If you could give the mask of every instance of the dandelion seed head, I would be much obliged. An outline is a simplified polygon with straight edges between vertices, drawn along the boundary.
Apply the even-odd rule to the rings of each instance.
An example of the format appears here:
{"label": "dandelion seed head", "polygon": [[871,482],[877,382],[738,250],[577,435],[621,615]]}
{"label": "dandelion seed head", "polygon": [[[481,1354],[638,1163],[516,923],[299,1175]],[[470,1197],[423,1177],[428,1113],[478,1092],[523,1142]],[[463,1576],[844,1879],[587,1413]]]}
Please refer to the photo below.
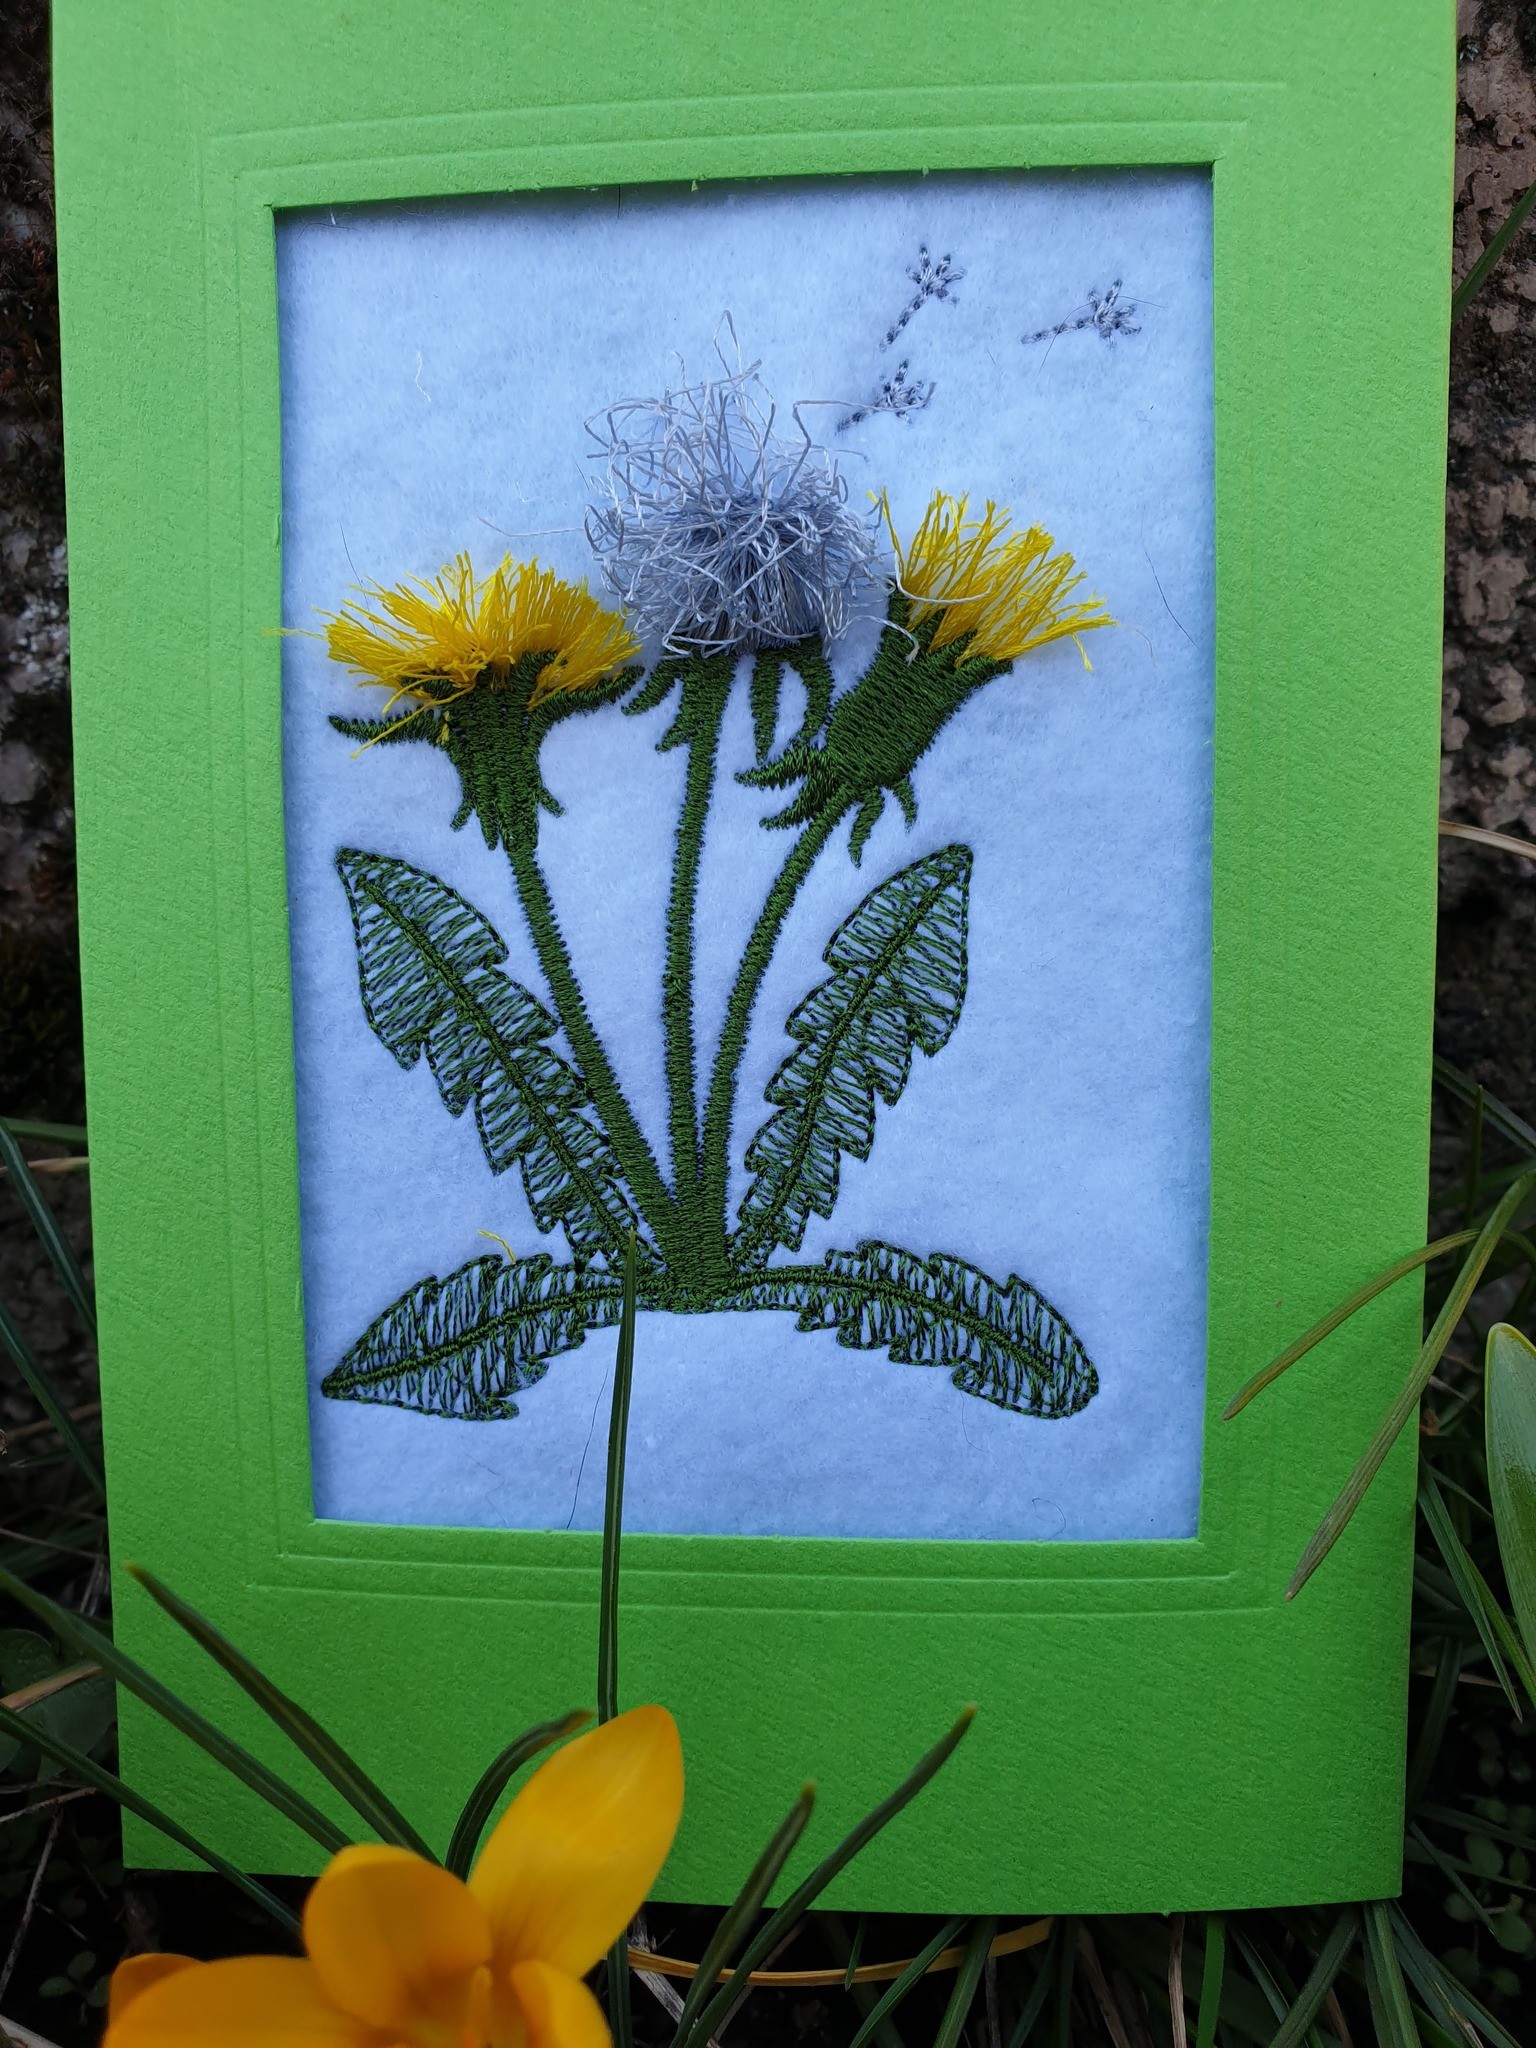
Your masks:
{"label": "dandelion seed head", "polygon": [[851,512],[837,463],[795,419],[795,439],[776,432],[776,411],[753,366],[666,391],[661,397],[619,403],[588,423],[599,473],[585,528],[606,580],[636,628],[671,652],[718,652],[791,644],[814,633],[833,640],[845,631],[861,588],[876,575],[881,549],[873,524]]}

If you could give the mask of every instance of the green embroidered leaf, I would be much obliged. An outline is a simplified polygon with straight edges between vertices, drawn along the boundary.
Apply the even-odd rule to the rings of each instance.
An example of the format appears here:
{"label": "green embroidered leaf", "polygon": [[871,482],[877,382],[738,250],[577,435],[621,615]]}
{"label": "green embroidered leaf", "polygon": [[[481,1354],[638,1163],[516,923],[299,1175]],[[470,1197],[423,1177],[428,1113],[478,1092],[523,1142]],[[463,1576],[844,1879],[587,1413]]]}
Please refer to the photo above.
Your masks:
{"label": "green embroidered leaf", "polygon": [[427,1414],[477,1421],[507,1419],[518,1414],[515,1394],[542,1379],[550,1356],[579,1347],[589,1329],[618,1323],[622,1293],[621,1277],[599,1268],[554,1264],[546,1253],[510,1262],[494,1256],[477,1257],[442,1280],[432,1276],[409,1290],[371,1324],[322,1383],[322,1393],[332,1398],[377,1402]]}
{"label": "green embroidered leaf", "polygon": [[735,1307],[798,1309],[800,1331],[836,1327],[839,1342],[852,1349],[886,1348],[893,1363],[946,1367],[956,1388],[1016,1413],[1057,1420],[1080,1411],[1098,1391],[1097,1372],[1070,1326],[1034,1287],[1012,1275],[1001,1285],[972,1264],[944,1253],[926,1259],[880,1241],[865,1241],[853,1252],[829,1251],[822,1266],[770,1267],[743,1284],[731,1297]]}
{"label": "green embroidered leaf", "polygon": [[876,1095],[888,1106],[897,1103],[908,1080],[913,1046],[932,1057],[944,1046],[958,1022],[966,991],[966,940],[971,851],[953,844],[907,866],[873,889],[836,930],[823,955],[834,975],[813,989],[788,1018],[786,1030],[797,1043],[764,1090],[775,1111],[749,1145],[744,1163],[755,1177],[742,1202],[733,1252],[752,1263],[766,1258],[776,1244],[798,1250],[811,1213],[830,1218],[838,1195],[840,1154],[866,1159],[873,1144]]}
{"label": "green embroidered leaf", "polygon": [[490,923],[445,883],[399,859],[347,849],[336,861],[351,906],[364,1010],[371,1028],[404,1069],[414,1068],[423,1051],[449,1114],[459,1116],[473,1101],[482,1147],[493,1174],[519,1164],[528,1205],[541,1232],[562,1226],[574,1252],[602,1252],[621,1261],[633,1215],[606,1133],[586,1115],[591,1100],[578,1072],[547,1045],[556,1021],[527,990],[500,971],[508,950]]}

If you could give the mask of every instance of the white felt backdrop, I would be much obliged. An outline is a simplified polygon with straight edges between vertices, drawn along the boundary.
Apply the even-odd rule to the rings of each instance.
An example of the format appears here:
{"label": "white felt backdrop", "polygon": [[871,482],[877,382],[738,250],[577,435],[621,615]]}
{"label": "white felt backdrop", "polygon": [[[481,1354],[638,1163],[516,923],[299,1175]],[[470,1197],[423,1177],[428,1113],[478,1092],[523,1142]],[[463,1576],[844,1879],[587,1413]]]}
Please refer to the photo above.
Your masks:
{"label": "white felt backdrop", "polygon": [[[723,314],[779,402],[842,400],[804,415],[843,460],[853,503],[887,488],[899,530],[911,531],[934,487],[999,499],[1070,546],[1123,625],[1091,637],[1092,675],[1069,643],[1032,656],[965,708],[917,770],[917,827],[889,809],[855,872],[838,841],[801,895],[759,1003],[739,1096],[735,1158],[765,1115],[761,1090],[786,1050],[784,1017],[817,980],[831,929],[884,874],[954,840],[974,848],[969,997],[952,1040],[880,1117],[870,1163],[847,1160],[833,1221],[812,1220],[803,1257],[871,1235],[1028,1278],[1070,1319],[1099,1369],[1101,1392],[1071,1420],[1026,1420],[956,1391],[945,1372],[897,1365],[771,1313],[640,1317],[625,1521],[653,1531],[1092,1540],[1193,1535],[1197,1523],[1205,1362],[1213,577],[1209,180],[1200,172],[917,177],[575,194],[291,215],[279,225],[286,621],[303,626],[360,580],[432,573],[463,548],[486,570],[508,549],[599,585],[582,529],[587,416],[709,371]],[[541,988],[503,856],[447,826],[458,788],[445,756],[411,746],[354,754],[326,715],[378,710],[313,640],[284,643],[285,771],[315,1505],[321,1516],[394,1523],[590,1528],[600,1524],[612,1331],[555,1360],[513,1420],[477,1425],[319,1397],[318,1383],[368,1322],[415,1281],[490,1250],[479,1230],[539,1248],[514,1172],[492,1179],[470,1118],[449,1119],[424,1065],[405,1074],[365,1026],[336,851],[346,844],[412,860],[463,891],[510,943],[509,972]],[[669,712],[636,721],[613,711],[563,724],[545,747],[546,776],[568,813],[545,824],[541,848],[592,1011],[656,1151],[666,1157],[658,989],[667,867],[684,755],[653,752]],[[755,822],[776,805],[723,777],[711,823],[701,903],[700,1040],[711,1051],[730,972],[786,841]],[[923,242],[966,270],[951,303],[925,305],[889,353],[877,345],[913,289],[904,272]],[[935,396],[914,419],[837,424],[905,356]],[[1028,345],[1020,338],[1078,313],[1116,277],[1142,331],[1107,342],[1091,329]],[[752,758],[742,673],[721,754],[728,770]],[[845,681],[872,640],[866,625],[835,656]]]}

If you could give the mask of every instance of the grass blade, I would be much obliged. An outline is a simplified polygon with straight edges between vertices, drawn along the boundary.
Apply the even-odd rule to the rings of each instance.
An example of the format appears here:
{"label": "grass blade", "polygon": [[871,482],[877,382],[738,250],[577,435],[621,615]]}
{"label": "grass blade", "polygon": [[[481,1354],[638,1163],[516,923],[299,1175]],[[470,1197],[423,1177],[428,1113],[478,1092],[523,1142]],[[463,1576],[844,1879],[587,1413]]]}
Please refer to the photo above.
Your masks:
{"label": "grass blade", "polygon": [[1523,1713],[1500,1644],[1487,1612],[1486,1596],[1488,1591],[1455,1528],[1447,1506],[1432,1472],[1425,1468],[1420,1477],[1419,1506],[1464,1605],[1476,1627],[1495,1674],[1518,1720]]}
{"label": "grass blade", "polygon": [[1432,2010],[1438,2005],[1443,2016],[1447,2014],[1464,2037],[1472,2039],[1471,2029],[1485,2037],[1496,2048],[1521,2048],[1515,2040],[1425,1946],[1397,1904],[1388,1906],[1388,1915],[1403,1967]]}
{"label": "grass blade", "polygon": [[[923,1977],[929,1966],[967,1923],[964,1915],[946,1920],[937,1932],[911,1960],[898,1977],[891,1982],[865,2016],[848,2047],[861,2048],[891,2016]],[[1009,2048],[1022,2048],[1022,2035],[1015,2041],[1010,2041]]]}
{"label": "grass blade", "polygon": [[37,1616],[74,1650],[100,1664],[108,1673],[329,1852],[348,1846],[348,1837],[326,1815],[267,1766],[190,1707],[92,1625],[0,1567],[0,1588]]}
{"label": "grass blade", "polygon": [[[626,1447],[633,1372],[637,1286],[635,1231],[630,1229],[626,1251],[621,1312],[610,1416],[599,1603],[597,1691],[599,1723],[612,1719],[618,1712],[618,1600]],[[627,1931],[615,1941],[608,1955],[608,2015],[614,2048],[634,2048]]]}
{"label": "grass blade", "polygon": [[[1051,1951],[1048,1949],[1041,1959],[1034,1982],[1007,2043],[1007,2048],[1025,2048],[1047,2000],[1053,1980]],[[1058,1928],[1053,1928],[1051,1937],[1053,1944],[1058,1937]]]}
{"label": "grass blade", "polygon": [[1323,2004],[1359,1933],[1359,1920],[1351,1908],[1339,1915],[1317,1955],[1314,1965],[1272,2040],[1269,2048],[1298,2048]]}
{"label": "grass blade", "polygon": [[265,1910],[294,1938],[300,1933],[298,1920],[271,1892],[211,1849],[119,1778],[26,1716],[0,1705],[0,1734],[8,1734],[46,1755],[84,1783],[105,1794],[174,1841],[231,1882]]}
{"label": "grass blade", "polygon": [[956,2048],[966,2018],[970,2010],[997,1926],[996,1917],[984,1917],[975,1923],[934,2043],[932,2048]]}
{"label": "grass blade", "polygon": [[144,1568],[130,1563],[125,1568],[158,1605],[230,1676],[384,1842],[411,1849],[431,1861],[437,1860],[424,1840],[349,1753],[301,1707],[278,1688],[248,1658],[196,1610]]}
{"label": "grass blade", "polygon": [[1417,1811],[1439,1754],[1456,1700],[1463,1659],[1463,1648],[1459,1641],[1446,1636],[1441,1641],[1434,1677],[1407,1775],[1405,1807],[1408,1812]]}
{"label": "grass blade", "polygon": [[[1462,1569],[1483,1617],[1496,1640],[1503,1657],[1514,1670],[1532,1701],[1536,1703],[1536,1669],[1516,1628],[1510,1621],[1474,1561],[1463,1549],[1462,1554]],[[1517,1719],[1524,1717],[1517,1699],[1514,1704]]]}
{"label": "grass blade", "polygon": [[897,1788],[858,1823],[770,1917],[750,1942],[726,1985],[713,1996],[697,2022],[697,2030],[707,2037],[744,1991],[749,1974],[794,1925],[837,1874],[920,1792],[953,1753],[974,1719],[975,1707],[969,1705],[942,1739],[919,1762]]}
{"label": "grass blade", "polygon": [[1475,1241],[1477,1232],[1467,1228],[1419,1248],[1381,1272],[1337,1306],[1243,1385],[1222,1411],[1222,1420],[1232,1419],[1262,1391],[1374,1298],[1423,1265]]}
{"label": "grass blade", "polygon": [[1246,1935],[1240,1925],[1235,1923],[1229,1931],[1234,1946],[1246,1964],[1255,1984],[1268,2004],[1275,2019],[1282,2022],[1287,2012],[1286,1999],[1269,1968],[1255,1945]]}
{"label": "grass blade", "polygon": [[1305,1550],[1286,1592],[1286,1599],[1294,1598],[1343,1532],[1406,1423],[1416,1411],[1424,1391],[1502,1235],[1536,1186],[1536,1170],[1522,1175],[1503,1196],[1485,1223],[1422,1347],[1409,1378],[1392,1403],[1373,1438]]}
{"label": "grass blade", "polygon": [[1221,2001],[1225,1969],[1226,1925],[1222,1914],[1207,1914],[1205,1920],[1205,1943],[1196,2031],[1196,2048],[1214,2048],[1216,2026]]}
{"label": "grass blade", "polygon": [[1055,2048],[1072,2048],[1072,2004],[1078,1948],[1078,1919],[1074,1916],[1067,1916],[1058,1921],[1060,1940],[1057,1952],[1054,1984],[1056,1993],[1055,2018]]}
{"label": "grass blade", "polygon": [[844,1986],[845,1991],[852,1992],[855,1982],[855,1975],[860,1963],[867,1930],[867,1915],[860,1914],[845,1965]]}
{"label": "grass blade", "polygon": [[1422,1828],[1415,1823],[1409,1823],[1406,1839],[1417,1844],[1428,1860],[1436,1866],[1452,1887],[1464,1900],[1472,1916],[1480,1921],[1491,1934],[1494,1930],[1493,1916],[1467,1884],[1454,1860],[1442,1852]]}
{"label": "grass blade", "polygon": [[576,1710],[556,1721],[537,1724],[512,1741],[489,1764],[467,1798],[456,1822],[443,1863],[455,1876],[467,1877],[474,1861],[484,1829],[500,1795],[517,1771],[538,1752],[571,1734],[591,1718],[590,1710]]}
{"label": "grass blade", "polygon": [[1536,1659],[1536,1351],[1516,1328],[1498,1323],[1489,1332],[1486,1350],[1485,1436],[1488,1482],[1499,1549],[1515,1614],[1529,1655]]}
{"label": "grass blade", "polygon": [[1384,2033],[1382,2048],[1422,2048],[1399,1961],[1385,1901],[1374,1901],[1365,1904],[1364,1913],[1367,1947],[1377,1995],[1378,2010]]}
{"label": "grass blade", "polygon": [[704,1952],[677,2019],[673,2048],[685,2048],[697,2035],[696,2019],[715,1985],[717,1977],[760,1909],[809,1821],[815,1802],[815,1787],[807,1783],[761,1852],[736,1898],[724,1914]]}
{"label": "grass blade", "polygon": [[[878,1993],[871,1983],[857,1980],[855,1973],[861,1968],[863,1943],[867,1933],[866,1916],[860,1914],[854,1938],[850,1940],[841,1916],[833,1910],[817,1910],[808,1917],[821,1933],[832,1958],[843,1965],[843,1989],[852,2000],[860,2021],[866,2018],[878,2002]],[[894,2018],[887,2016],[879,2022],[874,2038],[878,2048],[906,2048]],[[885,1979],[880,1988],[887,1988],[890,1980]]]}
{"label": "grass blade", "polygon": [[[1498,1098],[1484,1089],[1482,1093],[1484,1122],[1507,1141],[1528,1154],[1536,1155],[1536,1130]],[[1444,1059],[1436,1056],[1433,1061],[1433,1081],[1467,1107],[1471,1107],[1481,1086]]]}
{"label": "grass blade", "polygon": [[99,1457],[85,1442],[77,1430],[45,1369],[35,1357],[8,1310],[0,1302],[0,1335],[18,1370],[69,1452],[98,1496],[105,1497],[104,1475]]}
{"label": "grass blade", "polygon": [[23,1118],[0,1118],[0,1124],[15,1137],[84,1145],[87,1139],[86,1127],[81,1125],[62,1124]]}
{"label": "grass blade", "polygon": [[60,1281],[93,1339],[97,1333],[94,1301],[79,1264],[39,1190],[13,1133],[0,1121],[0,1162],[7,1168],[17,1194]]}
{"label": "grass blade", "polygon": [[1453,294],[1451,305],[1451,320],[1455,322],[1501,258],[1512,239],[1524,223],[1536,201],[1536,183],[1533,183],[1518,201]]}
{"label": "grass blade", "polygon": [[618,1592],[627,1434],[633,1371],[637,1280],[635,1232],[631,1228],[626,1253],[621,1314],[610,1416],[600,1587],[598,1666],[598,1718],[603,1723],[617,1714],[618,1664]]}

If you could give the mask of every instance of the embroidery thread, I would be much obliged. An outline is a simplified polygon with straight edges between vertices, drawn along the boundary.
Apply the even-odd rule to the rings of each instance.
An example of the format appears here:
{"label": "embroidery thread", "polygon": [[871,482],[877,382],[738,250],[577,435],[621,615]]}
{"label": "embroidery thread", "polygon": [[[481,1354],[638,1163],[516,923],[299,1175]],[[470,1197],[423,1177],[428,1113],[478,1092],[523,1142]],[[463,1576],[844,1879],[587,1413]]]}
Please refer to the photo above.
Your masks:
{"label": "embroidery thread", "polygon": [[936,260],[931,257],[925,242],[919,248],[918,260],[905,272],[917,288],[879,343],[881,350],[889,349],[924,305],[930,302],[954,301],[954,287],[967,276],[965,269],[955,264],[948,253]]}
{"label": "embroidery thread", "polygon": [[935,383],[917,378],[908,381],[909,359],[902,359],[895,371],[882,379],[876,396],[867,403],[853,409],[838,422],[839,433],[856,425],[875,414],[885,412],[900,420],[906,421],[929,405],[936,389]]}
{"label": "embroidery thread", "polygon": [[1138,309],[1132,301],[1120,299],[1123,281],[1117,278],[1103,291],[1090,291],[1087,310],[1077,317],[1070,317],[1053,325],[1020,337],[1025,345],[1054,340],[1065,334],[1093,329],[1107,344],[1112,344],[1117,335],[1132,336],[1142,331],[1134,317]]}
{"label": "embroidery thread", "polygon": [[[366,1022],[404,1069],[425,1060],[450,1116],[470,1110],[492,1175],[517,1168],[536,1229],[563,1234],[571,1255],[479,1256],[444,1278],[426,1277],[378,1315],[323,1381],[324,1394],[472,1420],[506,1419],[556,1355],[617,1320],[625,1247],[635,1232],[641,1307],[672,1313],[794,1311],[799,1330],[834,1330],[840,1344],[948,1370],[955,1387],[1014,1413],[1050,1418],[1075,1414],[1097,1391],[1096,1370],[1065,1318],[1017,1274],[1000,1283],[964,1259],[868,1240],[811,1264],[793,1262],[812,1216],[833,1217],[843,1157],[870,1157],[879,1110],[900,1102],[915,1053],[937,1057],[965,1007],[972,849],[955,843],[911,861],[871,887],[826,942],[823,978],[789,1012],[789,1048],[764,1090],[768,1114],[744,1149],[749,1184],[733,1219],[727,1209],[739,1074],[760,990],[794,902],[841,825],[856,866],[890,797],[913,824],[919,763],[967,699],[1044,644],[1112,623],[1100,600],[1076,596],[1083,575],[1040,527],[1014,533],[1007,511],[937,492],[907,543],[878,501],[895,567],[884,575],[885,623],[869,666],[839,694],[826,651],[878,563],[875,528],[854,519],[827,451],[782,441],[754,368],[609,411],[598,434],[603,468],[588,535],[627,618],[529,562],[477,579],[463,556],[434,581],[366,591],[328,620],[330,653],[389,695],[382,717],[331,721],[362,744],[436,744],[457,769],[462,797],[451,826],[477,818],[488,849],[504,851],[545,988],[538,994],[508,976],[505,940],[462,894],[410,862],[351,847],[340,852]],[[542,741],[557,719],[620,702],[630,716],[674,707],[657,749],[685,751],[660,977],[670,1160],[664,1172],[629,1105],[584,998],[538,852],[542,820],[562,809],[539,768]],[[788,797],[762,824],[790,841],[740,957],[704,1087],[694,1001],[698,882],[727,705],[746,656],[754,756],[736,780]],[[800,727],[775,755],[784,679],[792,672],[805,688]],[[943,297],[958,272],[924,253],[920,295]],[[644,634],[664,649],[647,674],[629,663]]]}

